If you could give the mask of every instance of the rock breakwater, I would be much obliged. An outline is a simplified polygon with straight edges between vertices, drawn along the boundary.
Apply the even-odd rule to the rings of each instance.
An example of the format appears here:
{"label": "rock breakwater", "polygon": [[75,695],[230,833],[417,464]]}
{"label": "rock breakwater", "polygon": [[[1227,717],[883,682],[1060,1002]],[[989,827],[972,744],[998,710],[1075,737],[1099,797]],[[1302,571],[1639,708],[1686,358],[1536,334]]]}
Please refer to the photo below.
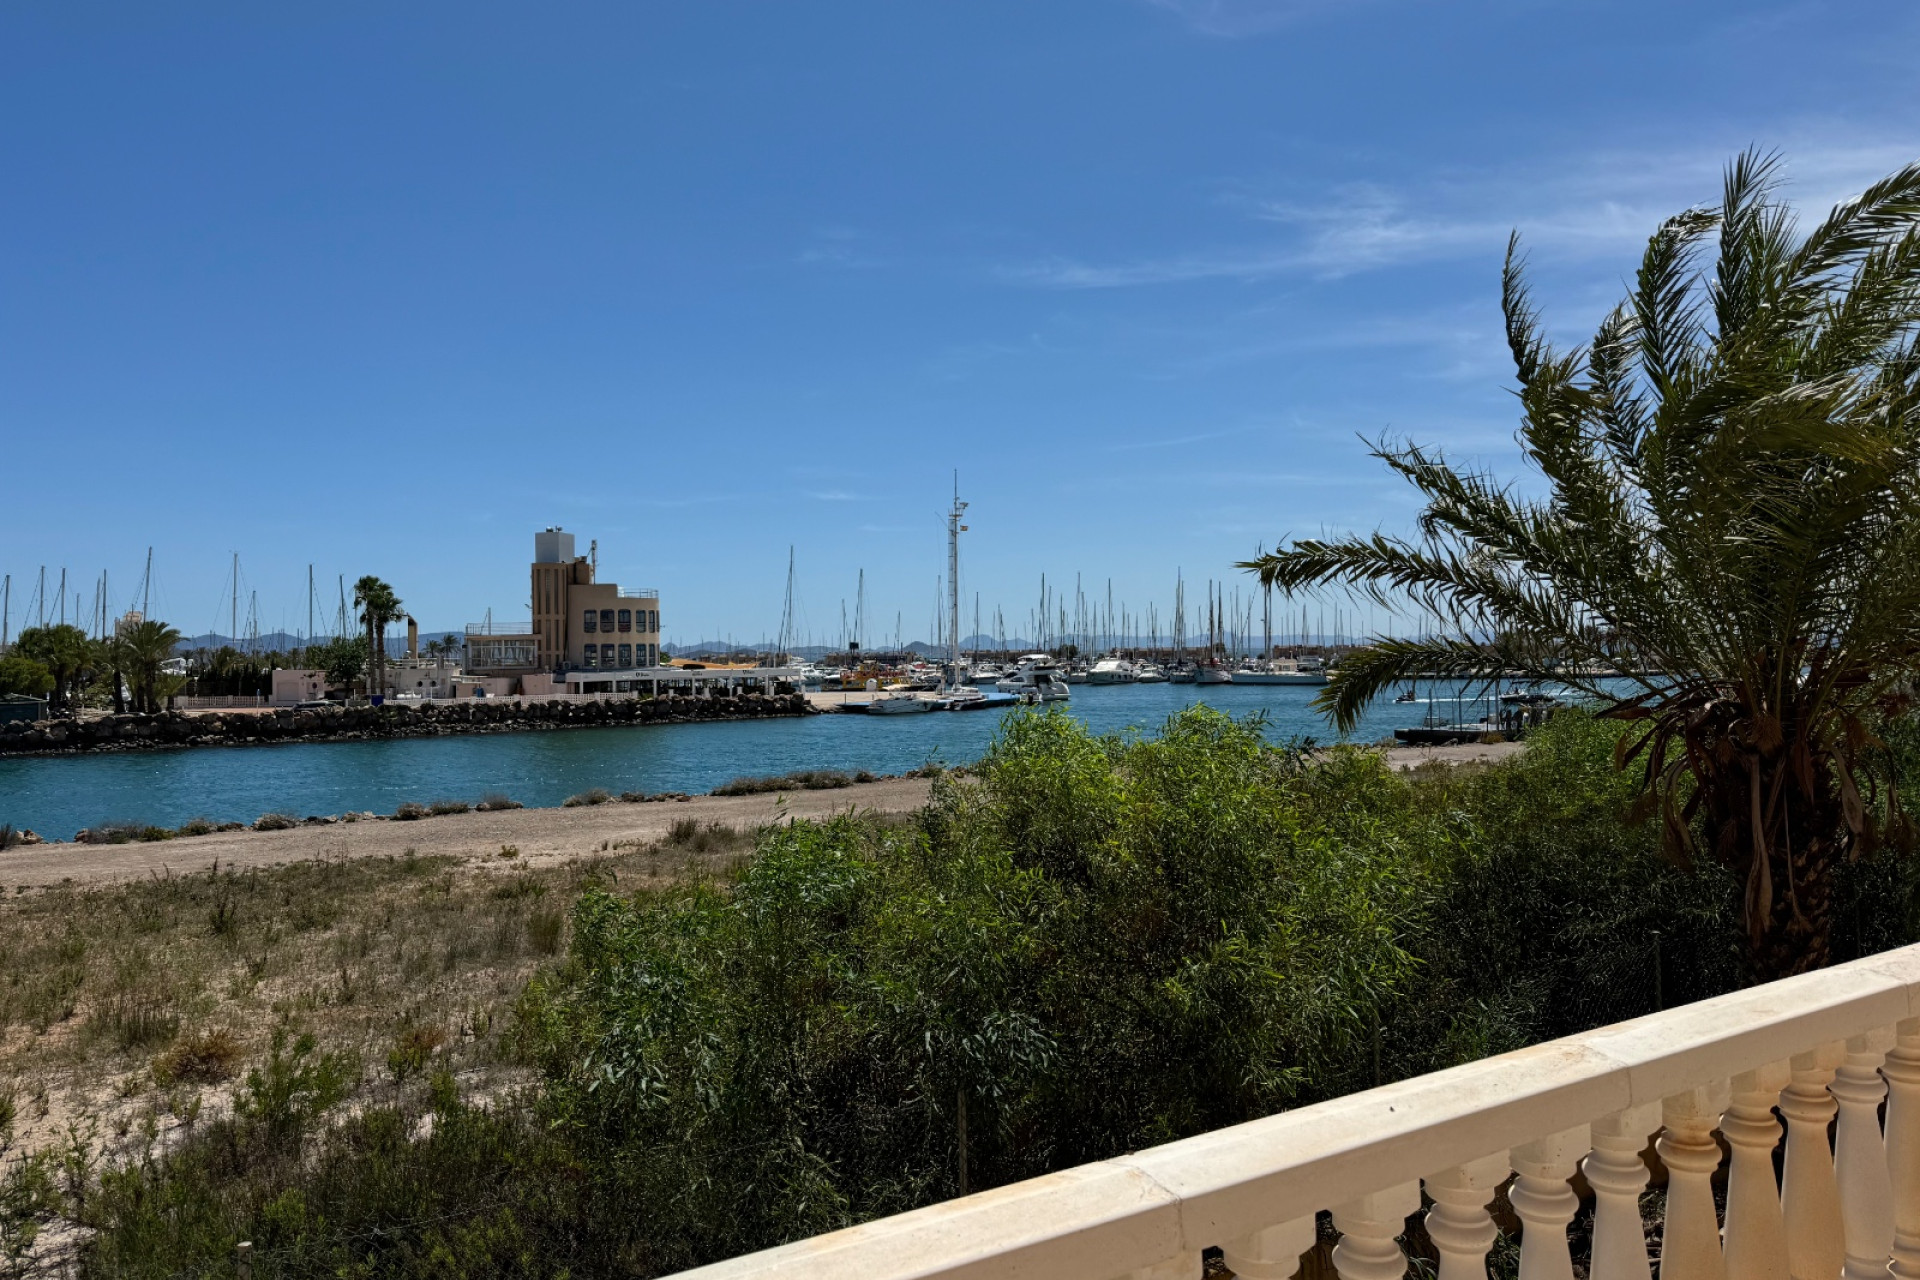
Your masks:
{"label": "rock breakwater", "polygon": [[344,741],[483,733],[789,717],[808,713],[803,695],[748,693],[730,696],[669,696],[591,701],[557,700],[538,702],[472,700],[456,702],[192,714],[171,711],[155,715],[113,715],[87,720],[55,720],[0,725],[0,756],[65,754],[197,746],[234,746],[270,743]]}

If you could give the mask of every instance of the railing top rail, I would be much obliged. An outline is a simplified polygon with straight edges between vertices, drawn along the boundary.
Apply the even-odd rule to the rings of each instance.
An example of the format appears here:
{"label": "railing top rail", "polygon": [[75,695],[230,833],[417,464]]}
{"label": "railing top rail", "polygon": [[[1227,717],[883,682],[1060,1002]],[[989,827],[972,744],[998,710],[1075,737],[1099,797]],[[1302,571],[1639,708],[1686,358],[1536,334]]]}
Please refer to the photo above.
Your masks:
{"label": "railing top rail", "polygon": [[470,636],[524,637],[533,635],[532,621],[520,622],[469,623],[465,625],[465,635]]}
{"label": "railing top rail", "polygon": [[1089,1164],[683,1273],[683,1280],[818,1280],[857,1275],[865,1280],[1114,1279],[1150,1261],[1194,1251],[1641,1106],[1830,1044],[1920,1017],[1920,946],[1911,946],[1093,1164]]}

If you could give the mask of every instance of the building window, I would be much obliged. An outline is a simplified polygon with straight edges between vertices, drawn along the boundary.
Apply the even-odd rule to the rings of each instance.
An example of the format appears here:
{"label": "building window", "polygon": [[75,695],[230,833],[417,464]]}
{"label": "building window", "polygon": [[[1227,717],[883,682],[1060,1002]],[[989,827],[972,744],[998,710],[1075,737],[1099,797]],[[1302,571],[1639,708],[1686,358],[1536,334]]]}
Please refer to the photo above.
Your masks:
{"label": "building window", "polygon": [[591,668],[596,666],[597,650],[597,646],[591,645],[587,645],[584,649],[584,666]]}
{"label": "building window", "polygon": [[614,609],[601,609],[600,614],[600,630],[607,632],[615,631],[615,620]]}
{"label": "building window", "polygon": [[651,632],[659,631],[658,613],[657,609],[648,611],[649,617],[649,622],[647,630]]}
{"label": "building window", "polygon": [[618,630],[623,633],[630,632],[632,628],[632,609],[619,609],[618,614]]}
{"label": "building window", "polygon": [[593,632],[597,630],[598,613],[594,610],[589,609],[584,612],[583,623],[583,630],[587,632]]}
{"label": "building window", "polygon": [[614,667],[616,650],[613,644],[604,644],[600,646],[601,652],[601,666],[609,668]]}
{"label": "building window", "polygon": [[618,646],[619,652],[619,664],[622,669],[632,666],[632,645],[623,643]]}
{"label": "building window", "polygon": [[657,646],[650,642],[647,646],[648,654],[647,665],[652,666],[658,666],[658,655]]}

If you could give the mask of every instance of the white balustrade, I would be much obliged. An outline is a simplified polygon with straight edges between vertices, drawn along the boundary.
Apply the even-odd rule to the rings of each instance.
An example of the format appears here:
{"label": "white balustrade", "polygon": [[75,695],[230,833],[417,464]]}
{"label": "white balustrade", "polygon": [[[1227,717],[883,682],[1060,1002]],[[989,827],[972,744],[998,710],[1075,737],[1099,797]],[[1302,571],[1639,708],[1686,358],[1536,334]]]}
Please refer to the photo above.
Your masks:
{"label": "white balustrade", "polygon": [[1656,1147],[1669,1172],[1666,1218],[1661,1250],[1660,1280],[1727,1280],[1711,1180],[1720,1162],[1720,1149],[1712,1136],[1720,1120],[1723,1091],[1712,1086],[1699,1086],[1666,1099],[1663,1105],[1664,1132]]}
{"label": "white balustrade", "polygon": [[[1435,1203],[1425,1218],[1426,1230],[1440,1257],[1438,1280],[1487,1280],[1486,1256],[1499,1236],[1488,1208],[1498,1189],[1508,1176],[1511,1161],[1503,1152],[1443,1172],[1425,1179],[1426,1192]],[[1241,1274],[1228,1257],[1228,1267]]]}
{"label": "white balustrade", "polygon": [[1590,1148],[1589,1127],[1584,1124],[1512,1149],[1511,1156],[1516,1176],[1508,1197],[1522,1225],[1520,1269],[1529,1280],[1573,1280],[1572,1258],[1565,1230],[1580,1206],[1568,1182]]}
{"label": "white balustrade", "polygon": [[1591,1128],[1593,1152],[1584,1163],[1584,1173],[1596,1197],[1590,1274],[1593,1280],[1652,1280],[1640,1208],[1640,1198],[1651,1178],[1642,1154],[1651,1135],[1661,1127],[1662,1106],[1656,1103],[1629,1108],[1595,1122]]}
{"label": "white balustrade", "polygon": [[1898,1024],[1896,1042],[1882,1067],[1889,1089],[1885,1134],[1895,1221],[1891,1274],[1901,1280],[1920,1280],[1920,1019],[1905,1019]]}
{"label": "white balustrade", "polygon": [[1224,1262],[1239,1280],[1289,1280],[1301,1269],[1301,1256],[1316,1245],[1318,1223],[1313,1215],[1264,1228],[1226,1244],[1223,1249]]}
{"label": "white balustrade", "polygon": [[1394,1239],[1405,1231],[1405,1219],[1419,1210],[1421,1200],[1418,1180],[1364,1196],[1333,1209],[1333,1224],[1343,1235],[1333,1250],[1332,1261],[1341,1280],[1401,1280],[1407,1269],[1407,1258]]}
{"label": "white balustrade", "polygon": [[[1340,1237],[1331,1254],[1340,1280],[1400,1280],[1409,1266],[1398,1240],[1421,1205],[1422,1178],[1432,1203],[1423,1220],[1445,1280],[1483,1280],[1497,1233],[1489,1208],[1502,1185],[1521,1224],[1520,1280],[1570,1280],[1582,1260],[1593,1280],[1653,1280],[1641,1203],[1650,1175],[1642,1154],[1651,1135],[1668,1177],[1663,1220],[1657,1232],[1660,1280],[1920,1280],[1920,947],[1911,947],[873,1222],[686,1273],[690,1280],[1200,1280],[1203,1252],[1216,1244],[1241,1280],[1293,1280],[1316,1240],[1316,1212],[1329,1210]],[[1580,1168],[1594,1200],[1591,1256],[1577,1260],[1568,1240]],[[1722,1161],[1721,1138],[1729,1155],[1723,1232],[1712,1185]],[[1783,1172],[1773,1174],[1782,1133],[1773,1108],[1787,1120]]]}
{"label": "white balustrade", "polygon": [[1730,1104],[1720,1123],[1731,1152],[1726,1205],[1725,1242],[1726,1274],[1744,1280],[1789,1280],[1785,1226],[1772,1155],[1781,1138],[1781,1127],[1773,1112],[1782,1089],[1790,1079],[1789,1063],[1782,1061],[1739,1074],[1731,1082]]}
{"label": "white balustrade", "polygon": [[1844,1057],[1844,1042],[1832,1042],[1792,1056],[1790,1083],[1780,1096],[1779,1110],[1787,1122],[1788,1135],[1782,1182],[1782,1196],[1789,1269],[1792,1280],[1837,1280],[1845,1259],[1838,1187],[1827,1130],[1838,1109],[1828,1087]]}
{"label": "white balustrade", "polygon": [[1841,1202],[1846,1259],[1842,1272],[1843,1280],[1866,1280],[1887,1275],[1894,1232],[1892,1198],[1887,1153],[1879,1121],[1879,1110],[1888,1088],[1878,1072],[1893,1039],[1890,1031],[1858,1035],[1848,1039],[1845,1058],[1830,1089],[1838,1103],[1835,1149],[1836,1180]]}

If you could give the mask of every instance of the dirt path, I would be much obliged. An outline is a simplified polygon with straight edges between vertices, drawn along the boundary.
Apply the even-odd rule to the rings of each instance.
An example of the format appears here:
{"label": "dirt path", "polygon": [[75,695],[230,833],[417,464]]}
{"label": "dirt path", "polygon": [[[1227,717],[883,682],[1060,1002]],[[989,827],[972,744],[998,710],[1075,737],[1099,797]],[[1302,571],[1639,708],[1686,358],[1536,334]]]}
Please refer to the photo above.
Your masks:
{"label": "dirt path", "polygon": [[[678,801],[447,815],[406,822],[387,820],[300,827],[282,831],[237,831],[151,843],[115,845],[44,844],[0,852],[0,892],[62,883],[99,884],[171,872],[200,871],[216,861],[230,867],[267,866],[301,861],[399,856],[410,848],[419,854],[478,858],[510,845],[520,850],[520,865],[545,864],[596,852],[615,842],[651,843],[664,838],[674,822],[687,819],[747,829],[786,817],[819,818],[855,808],[890,813],[911,812],[925,805],[930,784],[924,779],[897,779],[833,790],[788,792],[741,797],[700,796]],[[1518,743],[1383,749],[1389,766],[1405,771],[1429,765],[1484,763],[1507,759],[1524,748]]]}
{"label": "dirt path", "polygon": [[224,832],[160,842],[117,845],[44,844],[0,852],[0,891],[62,883],[103,883],[164,873],[203,870],[217,859],[222,866],[249,867],[312,860],[399,856],[410,848],[421,855],[477,856],[498,853],[504,844],[520,849],[519,865],[553,863],[599,851],[607,843],[631,841],[650,843],[665,837],[674,822],[688,819],[746,829],[788,817],[819,818],[853,809],[908,813],[925,805],[930,783],[924,779],[896,779],[832,790],[788,792],[739,797],[694,797],[689,800],[447,815],[412,821],[365,821],[264,832]]}

